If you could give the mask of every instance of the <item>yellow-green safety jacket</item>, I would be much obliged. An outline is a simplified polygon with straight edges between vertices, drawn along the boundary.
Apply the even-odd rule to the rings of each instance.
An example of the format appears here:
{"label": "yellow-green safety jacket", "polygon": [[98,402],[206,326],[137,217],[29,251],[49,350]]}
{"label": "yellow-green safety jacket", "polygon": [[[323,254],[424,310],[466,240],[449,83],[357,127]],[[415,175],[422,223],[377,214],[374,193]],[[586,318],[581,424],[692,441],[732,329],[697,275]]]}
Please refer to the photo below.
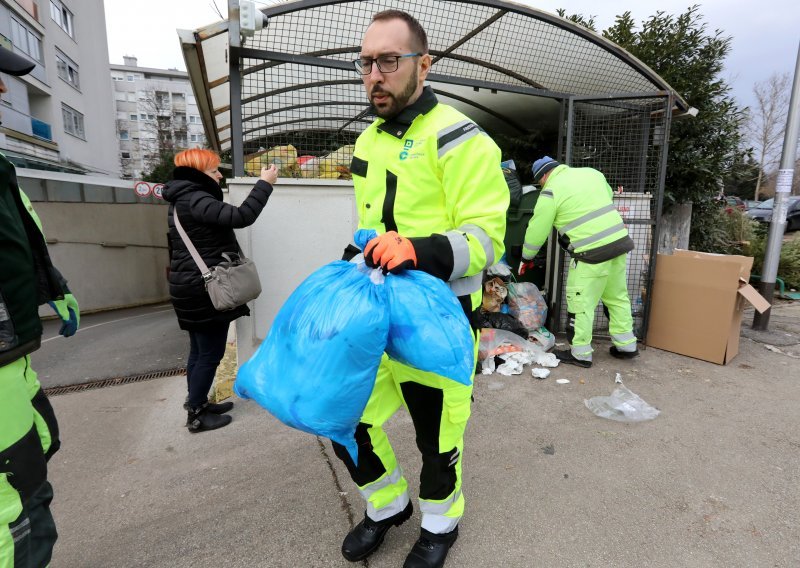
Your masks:
{"label": "yellow-green safety jacket", "polygon": [[[499,260],[504,252],[504,236],[509,194],[500,165],[501,153],[494,141],[476,124],[454,108],[439,103],[431,87],[426,87],[417,101],[390,120],[377,119],[358,137],[351,166],[360,229],[375,229],[379,234],[392,230],[411,240],[417,256],[417,268],[444,280],[461,300],[468,312],[480,307],[482,291],[482,272]],[[471,297],[470,308],[465,305],[466,295]]]}
{"label": "yellow-green safety jacket", "polygon": [[560,165],[551,171],[542,189],[526,232],[523,247],[523,259],[532,259],[546,241],[552,227],[559,231],[559,241],[573,258],[590,263],[597,263],[612,259],[633,249],[633,243],[619,213],[613,203],[613,191],[602,173],[592,168],[574,168],[564,165]]}

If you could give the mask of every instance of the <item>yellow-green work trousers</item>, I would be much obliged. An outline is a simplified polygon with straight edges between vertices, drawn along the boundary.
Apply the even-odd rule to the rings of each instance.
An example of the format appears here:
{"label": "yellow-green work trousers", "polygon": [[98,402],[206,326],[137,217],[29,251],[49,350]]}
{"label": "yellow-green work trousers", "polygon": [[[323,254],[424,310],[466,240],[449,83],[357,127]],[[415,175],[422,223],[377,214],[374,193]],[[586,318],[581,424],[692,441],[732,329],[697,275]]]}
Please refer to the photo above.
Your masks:
{"label": "yellow-green work trousers", "polygon": [[422,468],[420,478],[419,506],[422,514],[422,528],[437,534],[449,533],[457,526],[464,510],[465,499],[461,489],[462,479],[463,439],[470,412],[472,388],[435,374],[420,371],[391,360],[384,354],[376,379],[375,386],[355,434],[358,451],[358,465],[354,464],[345,448],[339,444],[333,443],[335,454],[345,463],[352,478],[367,503],[367,514],[373,521],[380,521],[403,511],[409,502],[408,485],[382,425],[403,405],[408,410],[415,428],[417,446],[422,455]]}
{"label": "yellow-green work trousers", "polygon": [[636,338],[633,332],[633,320],[627,287],[626,266],[626,254],[595,265],[574,260],[570,262],[566,288],[568,319],[567,336],[570,343],[572,355],[579,360],[592,361],[592,334],[595,310],[599,301],[603,302],[609,313],[609,330],[613,344],[622,352],[632,352],[636,350]]}
{"label": "yellow-green work trousers", "polygon": [[30,365],[30,358],[26,356],[0,367],[0,568],[42,568],[49,563],[57,534],[50,508],[53,492],[47,478],[47,460],[59,448],[58,427],[53,410],[42,390],[35,372]]}

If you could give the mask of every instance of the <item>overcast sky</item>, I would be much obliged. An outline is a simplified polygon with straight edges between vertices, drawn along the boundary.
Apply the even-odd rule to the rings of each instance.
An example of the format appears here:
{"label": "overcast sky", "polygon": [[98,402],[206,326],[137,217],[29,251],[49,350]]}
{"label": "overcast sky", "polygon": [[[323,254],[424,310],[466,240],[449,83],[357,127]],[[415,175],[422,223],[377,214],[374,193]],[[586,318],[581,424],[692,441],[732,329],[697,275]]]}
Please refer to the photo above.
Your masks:
{"label": "overcast sky", "polygon": [[[733,88],[733,93],[740,105],[752,105],[752,88],[756,82],[765,80],[774,72],[794,72],[800,38],[800,3],[796,0],[708,0],[699,4],[709,31],[719,29],[733,38],[731,52],[727,59],[724,77]],[[213,7],[213,0],[105,0],[110,62],[121,64],[123,55],[136,55],[140,66],[186,70],[175,29],[195,29],[220,19]],[[692,4],[693,0],[640,0],[636,1],[608,0],[530,0],[519,2],[550,12],[563,7],[568,14],[577,13],[594,17],[599,31],[613,24],[615,16],[629,9],[637,24],[659,11],[676,15],[682,13]],[[227,9],[227,0],[215,0],[224,15]]]}

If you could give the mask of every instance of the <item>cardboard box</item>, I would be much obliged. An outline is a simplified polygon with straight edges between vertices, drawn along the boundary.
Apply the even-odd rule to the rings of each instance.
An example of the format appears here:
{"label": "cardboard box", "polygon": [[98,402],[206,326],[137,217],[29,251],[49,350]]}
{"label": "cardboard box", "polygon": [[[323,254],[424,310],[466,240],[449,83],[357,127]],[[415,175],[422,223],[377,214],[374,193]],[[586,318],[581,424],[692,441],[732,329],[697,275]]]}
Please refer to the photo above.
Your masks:
{"label": "cardboard box", "polygon": [[740,330],[745,301],[762,313],[771,306],[748,282],[753,262],[751,257],[712,254],[681,250],[675,250],[673,255],[658,254],[646,343],[650,346],[719,364],[726,364],[738,354]]}

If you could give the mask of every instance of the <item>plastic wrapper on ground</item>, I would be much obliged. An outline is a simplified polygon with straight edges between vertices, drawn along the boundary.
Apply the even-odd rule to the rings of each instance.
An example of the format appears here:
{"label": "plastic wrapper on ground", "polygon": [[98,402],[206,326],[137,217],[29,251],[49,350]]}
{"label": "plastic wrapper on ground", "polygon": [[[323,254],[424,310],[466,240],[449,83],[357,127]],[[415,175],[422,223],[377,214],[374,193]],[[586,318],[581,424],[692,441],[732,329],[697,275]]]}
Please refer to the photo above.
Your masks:
{"label": "plastic wrapper on ground", "polygon": [[608,396],[596,396],[584,401],[586,407],[599,417],[622,422],[637,422],[651,420],[659,415],[660,411],[646,402],[626,387],[621,384]]}

